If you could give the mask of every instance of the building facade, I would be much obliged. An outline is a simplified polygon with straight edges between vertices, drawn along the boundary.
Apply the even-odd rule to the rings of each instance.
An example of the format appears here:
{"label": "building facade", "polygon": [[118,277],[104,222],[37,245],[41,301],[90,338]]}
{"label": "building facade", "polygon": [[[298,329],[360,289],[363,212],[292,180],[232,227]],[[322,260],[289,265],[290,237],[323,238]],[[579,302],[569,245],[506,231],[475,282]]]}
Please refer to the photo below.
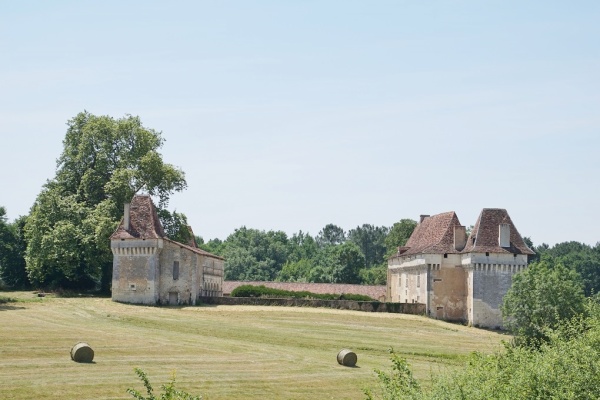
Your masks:
{"label": "building facade", "polygon": [[112,300],[126,303],[147,304],[195,304],[200,297],[222,296],[224,259],[198,248],[192,239],[189,244],[178,243],[166,237],[155,208],[150,197],[143,195],[136,195],[129,204],[125,205],[124,216],[119,226],[110,238],[113,257]]}
{"label": "building facade", "polygon": [[474,326],[490,328],[502,328],[501,308],[503,297],[511,286],[513,275],[527,267],[527,256],[533,254],[517,230],[505,209],[483,209],[468,238],[465,228],[453,211],[432,216],[423,215],[413,233],[404,247],[399,248],[397,254],[388,259],[387,300],[393,302],[413,302],[425,304],[428,316],[449,321],[462,321]]}

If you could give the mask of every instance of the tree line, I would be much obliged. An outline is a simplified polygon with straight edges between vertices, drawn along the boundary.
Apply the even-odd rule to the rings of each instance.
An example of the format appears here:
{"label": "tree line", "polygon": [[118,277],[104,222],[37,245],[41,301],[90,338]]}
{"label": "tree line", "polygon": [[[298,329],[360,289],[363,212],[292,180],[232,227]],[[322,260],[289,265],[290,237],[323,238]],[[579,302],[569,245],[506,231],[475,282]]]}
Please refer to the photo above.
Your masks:
{"label": "tree line", "polygon": [[334,224],[328,224],[315,236],[299,231],[290,237],[283,231],[265,231],[243,227],[237,229],[224,240],[214,239],[205,243],[201,237],[196,238],[200,248],[225,258],[225,280],[336,283],[367,284],[385,284],[387,275],[387,258],[396,251],[397,247],[405,244],[416,226],[416,222],[409,219],[403,219],[390,227],[364,224],[346,232],[340,227]]}

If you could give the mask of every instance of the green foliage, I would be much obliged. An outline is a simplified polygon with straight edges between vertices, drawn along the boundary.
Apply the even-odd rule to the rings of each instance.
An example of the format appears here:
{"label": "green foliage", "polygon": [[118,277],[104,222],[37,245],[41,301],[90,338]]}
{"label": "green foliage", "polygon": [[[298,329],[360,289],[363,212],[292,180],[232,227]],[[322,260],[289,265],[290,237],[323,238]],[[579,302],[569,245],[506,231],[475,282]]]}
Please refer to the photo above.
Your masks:
{"label": "green foliage", "polygon": [[142,382],[146,390],[147,397],[143,396],[140,392],[134,389],[128,388],[126,392],[130,394],[137,400],[201,400],[203,396],[194,396],[182,390],[175,389],[175,373],[169,383],[161,386],[163,393],[162,392],[158,398],[154,394],[154,390],[145,372],[139,368],[134,368],[135,372]]}
{"label": "green foliage", "polygon": [[306,291],[290,291],[266,287],[263,285],[258,286],[250,285],[241,285],[234,289],[231,294],[232,297],[259,297],[282,298],[314,299],[329,300],[343,300],[366,301],[371,301],[375,300],[368,296],[355,294],[343,294],[339,295],[333,294],[319,294]]}
{"label": "green foliage", "polygon": [[400,357],[394,353],[393,349],[390,349],[392,366],[390,372],[386,372],[378,369],[375,370],[380,385],[379,390],[366,389],[365,392],[367,400],[373,400],[377,399],[388,400],[410,400],[422,398],[422,391],[420,385],[413,376],[412,372],[409,365],[405,359]]}
{"label": "green foliage", "polygon": [[192,232],[188,224],[186,216],[182,213],[173,212],[172,213],[165,209],[161,209],[157,211],[166,236],[175,241],[185,244],[192,244],[195,239],[192,235]]}
{"label": "green foliage", "polygon": [[379,265],[386,260],[386,248],[385,241],[388,235],[389,230],[390,229],[384,226],[378,227],[368,224],[364,224],[348,232],[348,239],[359,247],[364,257],[364,268],[370,268],[376,265]]}
{"label": "green foliage", "polygon": [[24,255],[25,255],[26,244],[23,231],[26,220],[24,216],[20,217],[12,223],[8,223],[6,217],[6,211],[4,207],[0,207],[0,281],[6,285],[15,288],[25,288],[29,286],[29,280],[26,272]]}
{"label": "green foliage", "polygon": [[404,246],[412,234],[412,233],[417,225],[416,221],[409,219],[402,219],[391,227],[387,236],[385,239],[385,244],[387,251],[387,256],[390,256],[396,253],[398,247]]}
{"label": "green foliage", "polygon": [[0,304],[4,304],[9,303],[16,302],[16,299],[4,296],[0,296]]}
{"label": "green foliage", "polygon": [[562,321],[585,312],[585,299],[579,275],[551,257],[543,257],[540,262],[531,264],[526,270],[514,276],[512,285],[505,297],[502,309],[505,325],[515,336],[515,342],[525,344],[537,344],[548,339],[547,330],[556,328]]}
{"label": "green foliage", "polygon": [[343,229],[336,225],[332,224],[328,224],[318,233],[316,240],[320,247],[329,246],[333,246],[341,244],[346,241],[346,235]]}
{"label": "green foliage", "polygon": [[361,282],[366,285],[385,285],[387,281],[387,269],[388,271],[387,263],[382,263],[381,265],[371,268],[367,268],[361,269],[359,273]]}
{"label": "green foliage", "polygon": [[[309,282],[318,283],[385,284],[387,276],[386,243],[390,232],[389,228],[364,224],[352,230],[346,235],[343,229],[333,224],[327,224],[315,238],[301,231],[288,238],[283,232],[261,231],[244,227],[238,229],[223,242],[216,239],[199,245],[202,249],[226,258],[225,275],[227,280],[255,281]],[[403,220],[396,225],[395,235],[410,235],[414,227],[411,220]]]}
{"label": "green foliage", "polygon": [[166,206],[170,195],[185,188],[186,184],[183,172],[168,164],[164,164],[158,151],[164,141],[159,132],[143,127],[138,117],[128,116],[116,120],[107,116],[95,116],[87,112],[82,112],[68,122],[68,128],[63,144],[63,151],[59,159],[55,178],[46,183],[35,201],[25,227],[25,238],[27,242],[26,261],[30,280],[36,285],[83,289],[92,288],[99,283],[106,292],[111,282],[112,260],[108,239],[122,216],[122,205],[131,200],[132,196],[141,190],[159,198],[159,206]]}
{"label": "green foliage", "polygon": [[224,244],[224,249],[222,253],[226,260],[225,265],[225,280],[248,280],[273,281],[285,263],[287,259],[289,249],[287,235],[281,231],[263,231],[241,227],[228,237]]}
{"label": "green foliage", "polygon": [[373,396],[373,390],[367,390],[367,399],[481,399],[600,399],[600,351],[600,317],[597,304],[588,302],[588,317],[577,317],[570,320],[563,320],[555,329],[547,331],[547,341],[541,344],[539,348],[524,346],[513,347],[507,344],[504,351],[489,355],[473,353],[465,366],[455,372],[442,372],[432,377],[431,389],[421,389],[414,381],[405,361],[392,354],[392,372],[383,372],[376,370],[380,388],[378,397]]}

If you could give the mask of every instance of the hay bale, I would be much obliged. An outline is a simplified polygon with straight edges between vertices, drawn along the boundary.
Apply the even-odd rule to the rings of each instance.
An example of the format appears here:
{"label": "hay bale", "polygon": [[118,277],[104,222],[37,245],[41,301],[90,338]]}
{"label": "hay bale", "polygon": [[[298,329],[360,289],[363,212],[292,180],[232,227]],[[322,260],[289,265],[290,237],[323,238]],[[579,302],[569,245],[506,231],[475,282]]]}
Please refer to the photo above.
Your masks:
{"label": "hay bale", "polygon": [[357,360],[357,356],[355,353],[348,349],[343,349],[338,353],[337,358],[338,364],[349,367],[354,367],[356,364]]}
{"label": "hay bale", "polygon": [[88,344],[84,342],[79,342],[73,346],[70,353],[71,355],[71,360],[82,363],[92,363],[94,356],[94,352],[92,348]]}

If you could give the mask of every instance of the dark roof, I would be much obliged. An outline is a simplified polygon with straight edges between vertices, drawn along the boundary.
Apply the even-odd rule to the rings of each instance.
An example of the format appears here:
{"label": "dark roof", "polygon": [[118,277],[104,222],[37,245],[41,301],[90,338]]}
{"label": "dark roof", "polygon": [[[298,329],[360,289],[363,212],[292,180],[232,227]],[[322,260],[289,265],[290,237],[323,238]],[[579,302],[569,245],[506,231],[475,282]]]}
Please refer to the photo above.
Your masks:
{"label": "dark roof", "polygon": [[130,220],[129,229],[125,230],[123,217],[118,228],[109,239],[126,239],[143,238],[150,239],[163,238],[165,235],[157,213],[150,196],[146,195],[135,195],[130,204],[130,209],[129,216]]}
{"label": "dark roof", "polygon": [[[489,208],[484,208],[472,230],[463,253],[482,253],[486,252],[493,253],[535,254],[525,243],[505,209]],[[498,237],[500,224],[508,224],[510,227],[510,247],[505,248],[500,247]]]}
{"label": "dark roof", "polygon": [[423,253],[431,253],[435,254],[442,253],[461,253],[454,248],[454,226],[461,226],[455,212],[452,211],[431,216],[426,216],[416,227],[405,246],[409,248],[401,255],[407,255]]}
{"label": "dark roof", "polygon": [[[198,248],[191,246],[191,244],[185,244],[174,241],[166,237],[155,207],[150,196],[146,195],[135,195],[131,201],[130,205],[129,220],[130,218],[129,229],[125,229],[124,222],[124,218],[122,218],[117,229],[110,237],[111,240],[126,239],[137,239],[141,238],[150,239],[156,239],[160,238],[198,254],[218,259],[224,260],[224,258],[210,253]],[[193,237],[192,227],[188,227],[192,236]]]}

